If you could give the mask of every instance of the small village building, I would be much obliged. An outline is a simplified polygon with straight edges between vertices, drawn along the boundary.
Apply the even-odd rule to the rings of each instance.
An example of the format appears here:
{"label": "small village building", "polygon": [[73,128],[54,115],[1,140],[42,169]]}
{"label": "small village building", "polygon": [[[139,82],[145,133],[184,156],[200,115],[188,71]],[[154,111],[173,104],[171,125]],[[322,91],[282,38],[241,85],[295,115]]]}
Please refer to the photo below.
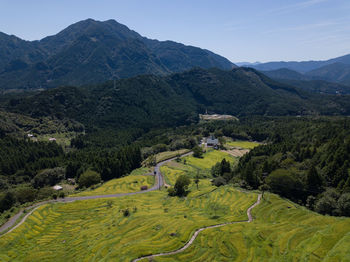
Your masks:
{"label": "small village building", "polygon": [[49,137],[49,141],[56,141],[56,138],[51,137],[50,139]]}
{"label": "small village building", "polygon": [[143,191],[148,189],[148,186],[144,185],[145,186],[141,186],[140,189]]}
{"label": "small village building", "polygon": [[206,140],[206,143],[207,147],[213,147],[215,148],[219,146],[219,142],[218,139],[213,136],[210,136],[212,137],[208,137]]}
{"label": "small village building", "polygon": [[62,186],[56,185],[52,187],[54,188],[53,189],[57,191],[61,190],[64,188]]}
{"label": "small village building", "polygon": [[67,181],[69,184],[74,185],[76,184],[76,182],[74,178],[68,178]]}

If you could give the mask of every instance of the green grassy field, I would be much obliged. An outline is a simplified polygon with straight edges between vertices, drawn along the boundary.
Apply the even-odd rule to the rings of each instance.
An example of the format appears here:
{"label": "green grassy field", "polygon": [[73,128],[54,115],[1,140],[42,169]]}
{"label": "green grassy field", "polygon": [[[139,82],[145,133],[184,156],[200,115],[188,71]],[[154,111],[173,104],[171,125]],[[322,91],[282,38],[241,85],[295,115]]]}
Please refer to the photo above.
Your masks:
{"label": "green grassy field", "polygon": [[[0,261],[129,261],[134,258],[147,254],[173,250],[181,247],[190,237],[196,229],[204,226],[231,221],[246,219],[246,210],[257,198],[256,194],[244,193],[227,186],[206,194],[199,195],[198,192],[204,192],[204,189],[190,193],[187,198],[168,197],[166,191],[158,191],[144,194],[113,199],[103,199],[52,204],[43,206],[34,212],[25,223],[9,234],[0,238]],[[132,214],[128,217],[124,217],[122,210],[128,208]]]}
{"label": "green grassy field", "polygon": [[247,141],[227,141],[226,144],[227,145],[231,147],[238,147],[246,149],[253,149],[255,147],[260,145],[260,143]]}
{"label": "green grassy field", "polygon": [[146,186],[149,188],[154,185],[154,176],[147,175],[146,177],[142,175],[152,172],[147,168],[140,168],[133,171],[130,175],[117,179],[113,179],[103,184],[99,187],[95,189],[89,190],[84,191],[70,196],[83,196],[100,195],[104,195],[122,193],[128,193],[133,192],[140,191],[141,186]]}
{"label": "green grassy field", "polygon": [[66,132],[64,133],[59,133],[47,134],[37,135],[37,140],[39,141],[43,141],[48,142],[50,138],[54,138],[56,139],[56,143],[60,145],[65,147],[69,147],[70,145],[70,141],[80,133],[72,132]]}

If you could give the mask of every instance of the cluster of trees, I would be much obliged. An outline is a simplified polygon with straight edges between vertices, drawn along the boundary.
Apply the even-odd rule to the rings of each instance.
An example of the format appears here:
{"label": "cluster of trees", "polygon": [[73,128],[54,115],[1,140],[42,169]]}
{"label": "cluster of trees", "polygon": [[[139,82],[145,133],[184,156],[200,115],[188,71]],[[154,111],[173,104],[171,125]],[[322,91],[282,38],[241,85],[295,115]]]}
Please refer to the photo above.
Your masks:
{"label": "cluster of trees", "polygon": [[114,178],[118,178],[129,173],[134,169],[139,167],[142,161],[141,150],[137,145],[133,145],[129,146],[126,146],[113,150],[95,148],[91,148],[84,150],[79,150],[69,153],[65,156],[67,163],[66,176],[70,178],[75,178],[79,179],[80,175],[90,168],[92,170],[100,174],[103,181],[106,181]]}
{"label": "cluster of trees", "polygon": [[79,186],[87,188],[93,185],[97,184],[101,182],[101,178],[100,174],[92,170],[87,170],[82,174],[80,175],[79,180]]}
{"label": "cluster of trees", "polygon": [[55,143],[37,142],[33,142],[29,140],[22,140],[10,137],[11,136],[6,136],[0,139],[0,174],[7,176],[14,174],[17,170],[21,169],[25,169],[29,170],[34,169],[51,167],[51,162],[46,160],[49,158],[53,158],[58,157],[63,155],[63,149]]}
{"label": "cluster of trees", "polygon": [[17,139],[6,135],[3,132],[0,141],[0,212],[7,210],[17,204],[21,204],[54,196],[55,194],[51,187],[65,179],[71,178],[75,178],[81,188],[90,186],[97,183],[111,179],[120,177],[129,173],[134,169],[139,167],[142,161],[140,147],[137,145],[126,146],[112,149],[103,149],[93,146],[75,150],[68,153],[64,152],[61,147],[54,142],[35,142],[25,139]]}
{"label": "cluster of trees", "polygon": [[222,161],[217,163],[212,167],[211,172],[212,175],[214,179],[213,180],[213,184],[216,186],[220,186],[228,183],[231,178],[231,174],[232,170],[230,162],[228,161],[224,158]]}
{"label": "cluster of trees", "polygon": [[322,118],[318,119],[301,119],[290,121],[279,119],[280,127],[272,130],[273,134],[270,139],[268,144],[257,147],[241,158],[237,166],[231,174],[231,181],[241,181],[241,185],[256,189],[264,185],[272,191],[299,203],[306,205],[317,212],[335,215],[348,215],[348,206],[342,204],[350,192],[350,167],[349,163],[350,157],[350,135],[348,131],[350,127],[350,121],[346,119],[333,119]]}
{"label": "cluster of trees", "polygon": [[175,183],[174,187],[169,188],[168,191],[169,196],[176,196],[181,197],[185,196],[189,193],[188,188],[189,184],[190,186],[191,181],[189,177],[185,175],[182,175],[178,177]]}

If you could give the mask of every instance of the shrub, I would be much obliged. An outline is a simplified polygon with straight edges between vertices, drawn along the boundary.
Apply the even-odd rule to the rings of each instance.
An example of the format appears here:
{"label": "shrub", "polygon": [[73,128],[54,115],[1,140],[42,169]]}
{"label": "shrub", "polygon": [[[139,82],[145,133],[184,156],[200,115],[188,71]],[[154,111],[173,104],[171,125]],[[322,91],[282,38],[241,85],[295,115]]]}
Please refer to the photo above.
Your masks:
{"label": "shrub", "polygon": [[212,181],[212,184],[218,187],[226,184],[227,183],[225,179],[221,176],[217,177]]}
{"label": "shrub", "polygon": [[130,212],[128,208],[124,210],[123,211],[123,216],[126,217],[130,216]]}
{"label": "shrub", "polygon": [[168,188],[167,192],[168,190],[168,195],[171,196],[176,196],[176,192],[174,188],[172,187]]}
{"label": "shrub", "polygon": [[350,216],[350,193],[344,193],[346,194],[342,194],[338,200],[338,205],[341,212],[341,215],[346,216]]}
{"label": "shrub", "polygon": [[64,198],[65,196],[65,194],[62,190],[60,193],[59,191],[58,197],[60,198]]}
{"label": "shrub", "polygon": [[338,210],[338,203],[339,193],[335,190],[336,189],[330,188],[326,190],[316,202],[315,207],[315,211],[318,212],[322,214],[336,215],[340,215],[340,210]]}
{"label": "shrub", "polygon": [[107,203],[107,207],[110,208],[114,205],[113,204],[112,200],[108,200]]}
{"label": "shrub", "polygon": [[65,178],[65,169],[61,167],[57,167],[52,169],[47,169],[39,173],[35,176],[33,180],[33,184],[35,188],[40,188],[46,186],[52,186],[59,182]]}
{"label": "shrub", "polygon": [[2,212],[9,209],[16,203],[16,199],[14,193],[10,192],[6,192],[1,198],[0,196],[0,212]]}
{"label": "shrub", "polygon": [[42,199],[50,197],[54,194],[55,191],[50,187],[45,187],[38,190],[37,198],[39,199]]}
{"label": "shrub", "polygon": [[79,178],[79,187],[85,187],[87,188],[93,185],[97,184],[101,182],[101,178],[100,174],[92,170],[86,170]]}
{"label": "shrub", "polygon": [[22,204],[27,202],[31,202],[35,200],[36,196],[37,190],[31,187],[20,187],[15,190],[15,194],[18,201]]}

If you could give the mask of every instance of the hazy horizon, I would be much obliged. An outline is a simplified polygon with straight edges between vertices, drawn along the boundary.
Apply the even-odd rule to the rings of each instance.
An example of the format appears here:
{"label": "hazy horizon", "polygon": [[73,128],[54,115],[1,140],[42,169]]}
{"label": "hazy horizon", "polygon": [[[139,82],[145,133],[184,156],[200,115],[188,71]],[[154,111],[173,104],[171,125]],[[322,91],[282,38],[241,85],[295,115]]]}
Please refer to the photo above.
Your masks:
{"label": "hazy horizon", "polygon": [[203,1],[197,0],[188,1],[180,0],[176,2],[164,2],[160,0],[152,0],[147,2],[102,0],[97,2],[91,0],[70,2],[66,0],[51,2],[39,0],[29,2],[23,1],[3,1],[0,5],[0,31],[10,35],[15,35],[25,40],[39,40],[47,36],[56,34],[73,23],[90,18],[102,21],[113,19],[146,37],[163,41],[170,40],[210,50],[227,58],[234,63],[243,62],[296,61],[325,60],[350,53],[350,2],[343,0],[309,0],[297,1],[287,0],[282,2],[277,0],[260,1],[252,0],[243,2],[223,0],[218,3],[214,3],[208,0]]}

